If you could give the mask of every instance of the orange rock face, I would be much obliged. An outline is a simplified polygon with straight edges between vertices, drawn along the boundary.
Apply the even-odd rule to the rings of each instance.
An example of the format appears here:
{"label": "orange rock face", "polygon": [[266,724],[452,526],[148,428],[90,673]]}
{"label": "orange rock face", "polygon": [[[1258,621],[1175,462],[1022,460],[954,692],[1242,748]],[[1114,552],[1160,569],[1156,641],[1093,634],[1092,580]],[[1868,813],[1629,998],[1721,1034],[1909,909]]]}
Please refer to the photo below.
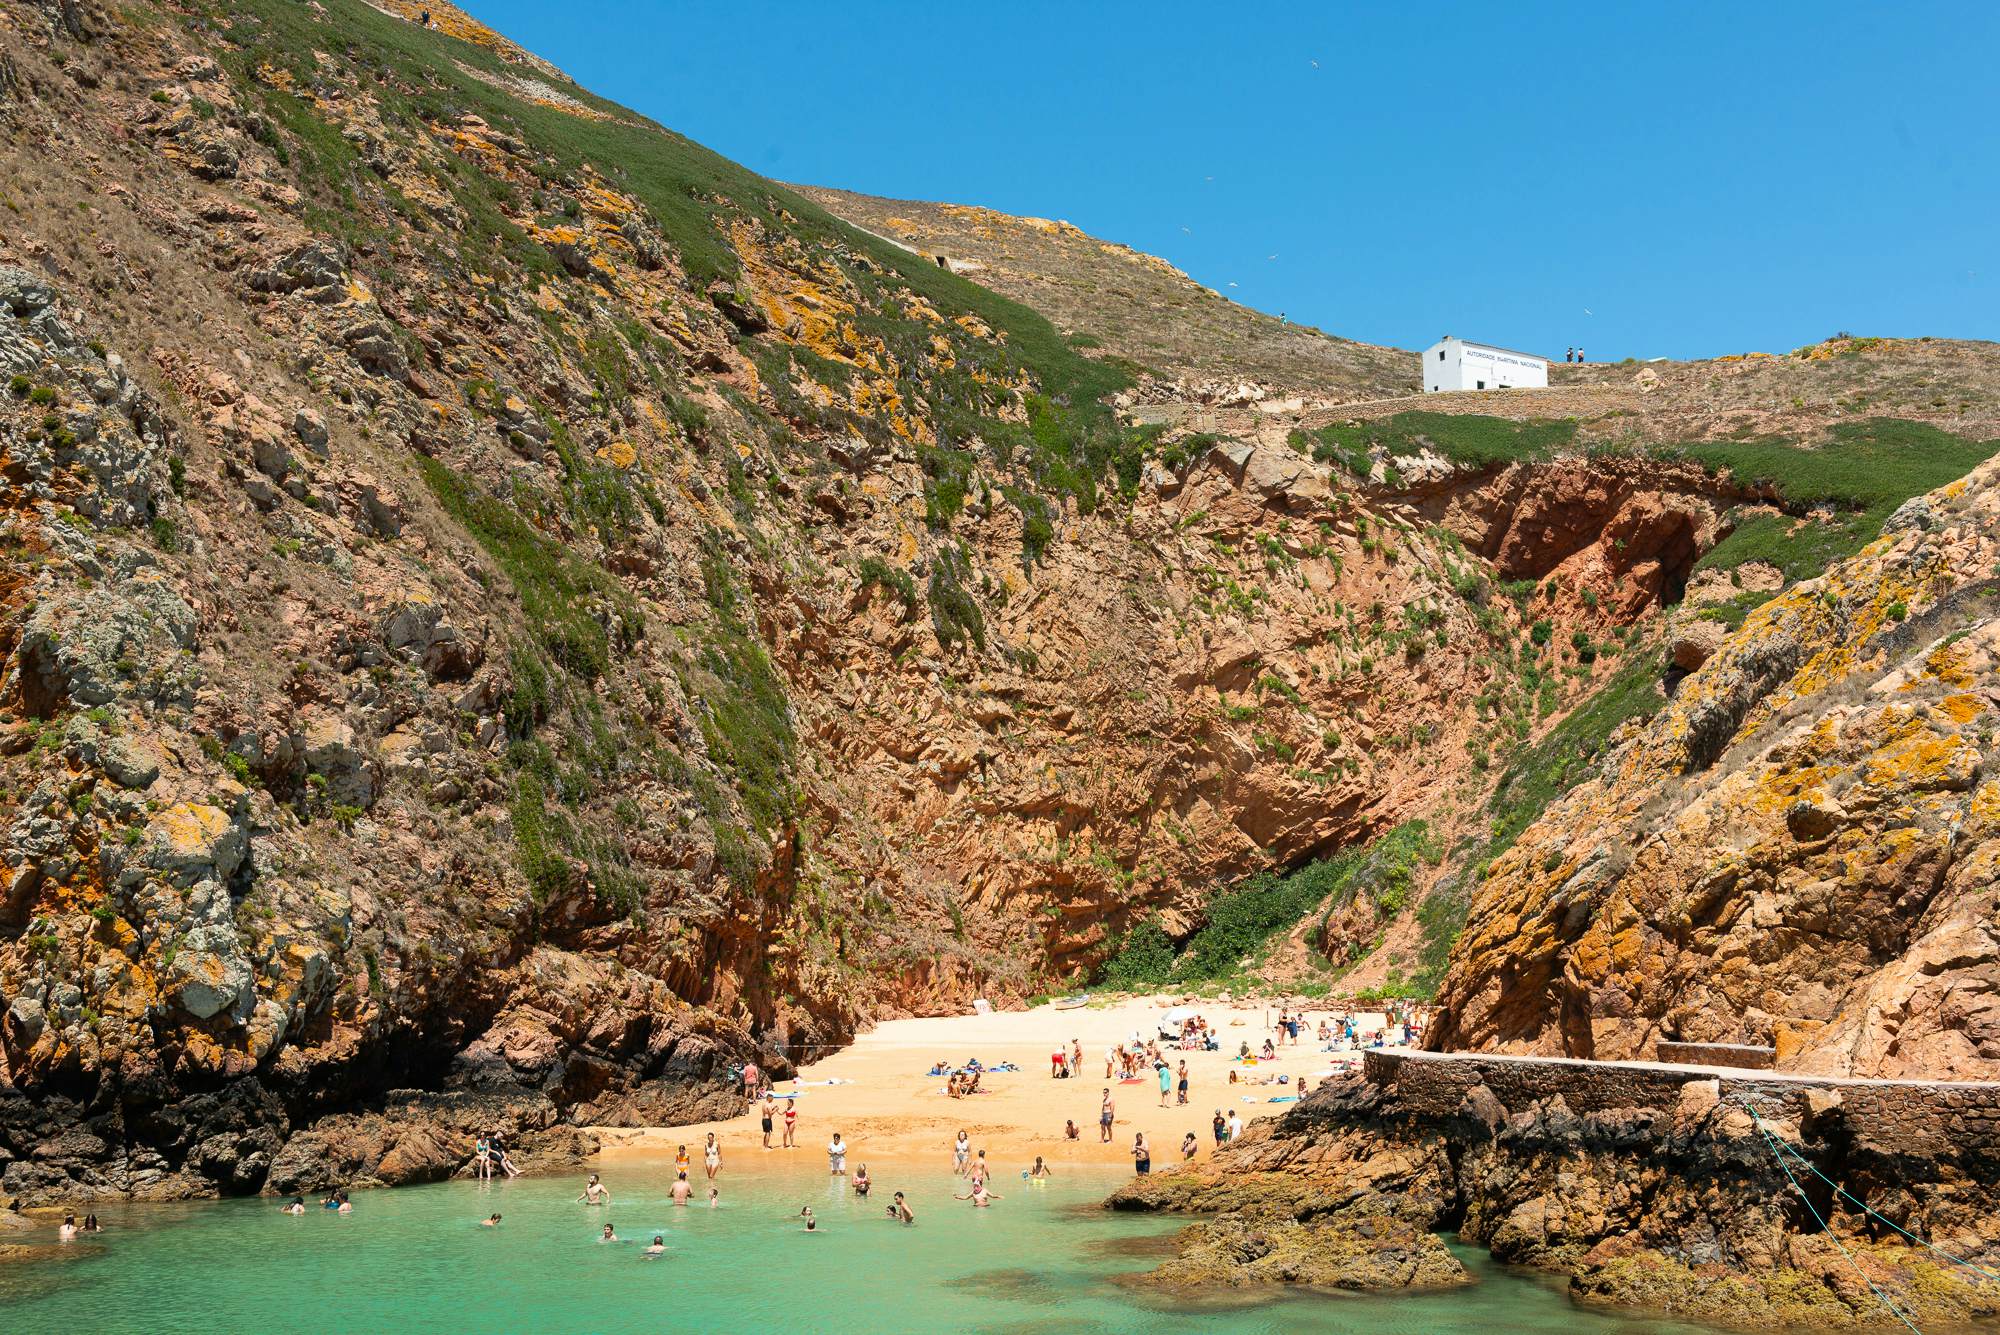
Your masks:
{"label": "orange rock face", "polygon": [[1683,682],[1671,703],[1606,764],[1603,778],[1580,785],[1489,869],[1454,957],[1433,1042],[1441,1046],[1618,1058],[1647,1057],[1658,1040],[1774,1045],[1780,1069],[1843,1075],[1990,1079],[2000,1075],[2000,1012],[1993,916],[2000,788],[1993,776],[2000,627],[1990,583],[2000,544],[2000,470],[1991,465],[1905,509],[1872,547],[1760,607]]}

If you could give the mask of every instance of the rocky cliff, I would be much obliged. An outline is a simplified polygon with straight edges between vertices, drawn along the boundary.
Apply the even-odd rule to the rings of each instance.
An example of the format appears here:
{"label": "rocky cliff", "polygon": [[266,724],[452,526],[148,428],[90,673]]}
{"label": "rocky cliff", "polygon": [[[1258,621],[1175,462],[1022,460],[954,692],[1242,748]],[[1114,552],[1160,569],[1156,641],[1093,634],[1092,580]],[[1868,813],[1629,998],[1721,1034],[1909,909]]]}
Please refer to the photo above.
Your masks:
{"label": "rocky cliff", "polygon": [[[729,1071],[750,1057],[779,1072],[870,1019],[1085,980],[1143,924],[1184,939],[1223,886],[1355,847],[1417,816],[1477,824],[1527,747],[1556,746],[1572,779],[1662,675],[1668,603],[1734,604],[1786,581],[1764,550],[1699,570],[1757,522],[1845,535],[1847,492],[1800,496],[1696,454],[1584,447],[1616,422],[1347,417],[1239,439],[1135,412],[1179,391],[1015,304],[597,97],[448,6],[403,4],[184,3],[147,9],[6,0],[0,22],[0,1185],[26,1199],[258,1190],[320,1156],[385,1182],[453,1171],[458,1131],[484,1117],[569,1155],[576,1124],[703,1117],[733,1107]],[[1320,971],[1415,929],[1414,897],[1340,903],[1302,966]],[[1975,430],[1985,401],[1943,393],[1908,408],[1941,441]],[[1806,378],[1909,365],[1909,349],[1881,348],[1791,371]],[[1426,928],[1434,955],[1456,932],[1456,888]]]}
{"label": "rocky cliff", "polygon": [[1997,962],[1992,922],[2000,785],[1995,773],[1996,556],[2000,556],[2000,469],[1988,463],[1962,481],[1903,505],[1866,550],[1756,608],[1594,779],[1577,787],[1487,869],[1443,992],[1444,1014],[1432,1040],[1443,1047],[1620,1058],[1648,1056],[1660,1040],[1771,1045],[1780,1069],[1873,1076],[1991,1078],[2000,1073],[2000,1017],[1991,1000]]}
{"label": "rocky cliff", "polygon": [[1339,1283],[1342,1275],[1378,1288],[1450,1282],[1455,1261],[1396,1228],[1451,1231],[1503,1261],[1566,1274],[1577,1300],[1756,1329],[1901,1328],[1896,1311],[1927,1328],[1958,1325],[2000,1313],[1989,1271],[2000,1229],[1991,1204],[2000,1085],[1860,1082],[1560,1060],[1370,1054],[1364,1071],[1330,1080],[1280,1118],[1258,1122],[1200,1166],[1136,1179],[1109,1199],[1111,1208],[1212,1214],[1181,1237],[1181,1254],[1154,1274],[1153,1284]]}

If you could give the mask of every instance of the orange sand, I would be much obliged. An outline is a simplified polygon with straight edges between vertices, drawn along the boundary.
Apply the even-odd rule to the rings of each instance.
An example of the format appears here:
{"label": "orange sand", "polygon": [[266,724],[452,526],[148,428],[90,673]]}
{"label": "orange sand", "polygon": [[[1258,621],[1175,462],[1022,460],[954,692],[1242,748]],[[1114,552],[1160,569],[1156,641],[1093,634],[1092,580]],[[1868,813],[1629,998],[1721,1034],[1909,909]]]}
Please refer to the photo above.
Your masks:
{"label": "orange sand", "polygon": [[[1157,1081],[1149,1067],[1139,1084],[1104,1080],[1105,1051],[1134,1033],[1152,1038],[1158,1017],[1179,999],[1155,996],[1100,1003],[1066,1012],[1047,1005],[1033,1010],[885,1022],[776,1087],[779,1092],[801,1089],[795,1148],[764,1151],[757,1110],[728,1121],[664,1128],[598,1128],[605,1160],[670,1154],[684,1142],[699,1176],[704,1134],[717,1131],[726,1174],[781,1162],[824,1163],[827,1143],[837,1129],[849,1145],[848,1170],[862,1163],[931,1161],[948,1168],[956,1130],[966,1128],[975,1150],[985,1149],[997,1178],[1014,1177],[1040,1153],[1058,1172],[1064,1163],[1130,1163],[1134,1132],[1145,1132],[1156,1169],[1179,1161],[1183,1135],[1194,1130],[1204,1159],[1213,1148],[1211,1122],[1215,1109],[1240,1111],[1245,1122],[1286,1112],[1292,1104],[1266,1101],[1295,1087],[1227,1082],[1233,1069],[1241,1083],[1279,1074],[1312,1081],[1352,1052],[1327,1053],[1310,1033],[1280,1048],[1278,1061],[1247,1066],[1234,1061],[1241,1041],[1259,1052],[1282,1003],[1189,1003],[1221,1035],[1222,1051],[1168,1051],[1173,1066],[1186,1060],[1190,1083],[1189,1104],[1161,1107]],[[1021,1066],[1019,1073],[984,1075],[981,1094],[955,1100],[941,1093],[946,1079],[921,1074],[941,1058],[957,1066],[974,1057],[989,1067],[1009,1060]],[[1051,1079],[1049,1055],[1079,1038],[1085,1051],[1081,1078]],[[1107,1084],[1113,1093],[1116,1119],[1111,1143],[1099,1143],[1098,1108]],[[1380,1012],[1355,1014],[1357,1030],[1364,1033],[1385,1023]],[[1064,1140],[1064,1119],[1075,1119],[1081,1139]],[[782,1098],[772,1146],[782,1141]],[[1325,1011],[1306,1011],[1314,1030]]]}

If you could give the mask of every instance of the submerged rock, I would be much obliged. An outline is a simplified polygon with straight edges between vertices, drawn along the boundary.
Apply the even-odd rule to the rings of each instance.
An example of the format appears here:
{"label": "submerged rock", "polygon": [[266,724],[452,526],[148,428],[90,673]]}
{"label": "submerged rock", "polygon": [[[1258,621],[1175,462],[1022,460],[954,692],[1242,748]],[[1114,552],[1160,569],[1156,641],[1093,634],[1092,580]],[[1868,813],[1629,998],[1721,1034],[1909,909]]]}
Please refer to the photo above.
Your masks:
{"label": "submerged rock", "polygon": [[1404,1220],[1377,1214],[1346,1214],[1305,1223],[1282,1215],[1261,1217],[1233,1213],[1187,1227],[1177,1240],[1179,1255],[1145,1276],[1145,1282],[1162,1287],[1212,1289],[1287,1284],[1354,1290],[1375,1290],[1448,1287],[1472,1282],[1470,1276],[1437,1236]]}

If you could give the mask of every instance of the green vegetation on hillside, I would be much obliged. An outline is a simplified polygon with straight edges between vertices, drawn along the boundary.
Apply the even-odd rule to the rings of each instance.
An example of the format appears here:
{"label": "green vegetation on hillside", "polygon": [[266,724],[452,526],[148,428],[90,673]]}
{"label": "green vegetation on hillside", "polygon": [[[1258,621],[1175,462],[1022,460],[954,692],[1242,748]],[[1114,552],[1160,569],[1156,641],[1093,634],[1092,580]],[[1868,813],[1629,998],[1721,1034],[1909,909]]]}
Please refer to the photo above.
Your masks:
{"label": "green vegetation on hillside", "polygon": [[[1888,516],[1903,502],[1959,478],[2000,449],[2000,441],[1976,442],[1927,424],[1885,418],[1835,424],[1825,442],[1811,447],[1779,439],[1689,445],[1674,451],[1746,486],[1771,488],[1787,513],[1746,516],[1728,537],[1703,556],[1696,569],[1732,569],[1755,560],[1778,566],[1789,582],[1811,577],[1875,539]],[[1807,513],[1815,509],[1831,512],[1823,518]]]}
{"label": "green vegetation on hillside", "polygon": [[1629,720],[1649,715],[1666,703],[1658,685],[1664,666],[1664,652],[1657,648],[1633,656],[1619,671],[1537,742],[1520,750],[1502,773],[1487,804],[1487,837],[1457,874],[1440,880],[1417,910],[1425,939],[1414,981],[1421,994],[1433,994],[1443,975],[1451,947],[1463,927],[1475,884],[1486,871],[1550,805],[1591,774],[1613,731]]}
{"label": "green vegetation on hillside", "polygon": [[1322,462],[1336,462],[1359,477],[1369,474],[1372,451],[1388,456],[1414,456],[1428,449],[1463,467],[1476,469],[1549,458],[1574,442],[1577,424],[1573,419],[1520,421],[1487,416],[1408,411],[1383,419],[1350,425],[1334,424],[1309,432],[1294,432],[1292,442]]}
{"label": "green vegetation on hillside", "polygon": [[1131,989],[1225,979],[1238,973],[1246,959],[1322,905],[1338,910],[1364,892],[1373,899],[1378,917],[1386,921],[1406,905],[1418,864],[1435,861],[1439,853],[1424,821],[1405,822],[1374,841],[1304,865],[1284,874],[1261,873],[1213,898],[1204,910],[1204,925],[1178,946],[1151,918],[1133,928],[1104,966],[1099,982],[1107,986]]}

